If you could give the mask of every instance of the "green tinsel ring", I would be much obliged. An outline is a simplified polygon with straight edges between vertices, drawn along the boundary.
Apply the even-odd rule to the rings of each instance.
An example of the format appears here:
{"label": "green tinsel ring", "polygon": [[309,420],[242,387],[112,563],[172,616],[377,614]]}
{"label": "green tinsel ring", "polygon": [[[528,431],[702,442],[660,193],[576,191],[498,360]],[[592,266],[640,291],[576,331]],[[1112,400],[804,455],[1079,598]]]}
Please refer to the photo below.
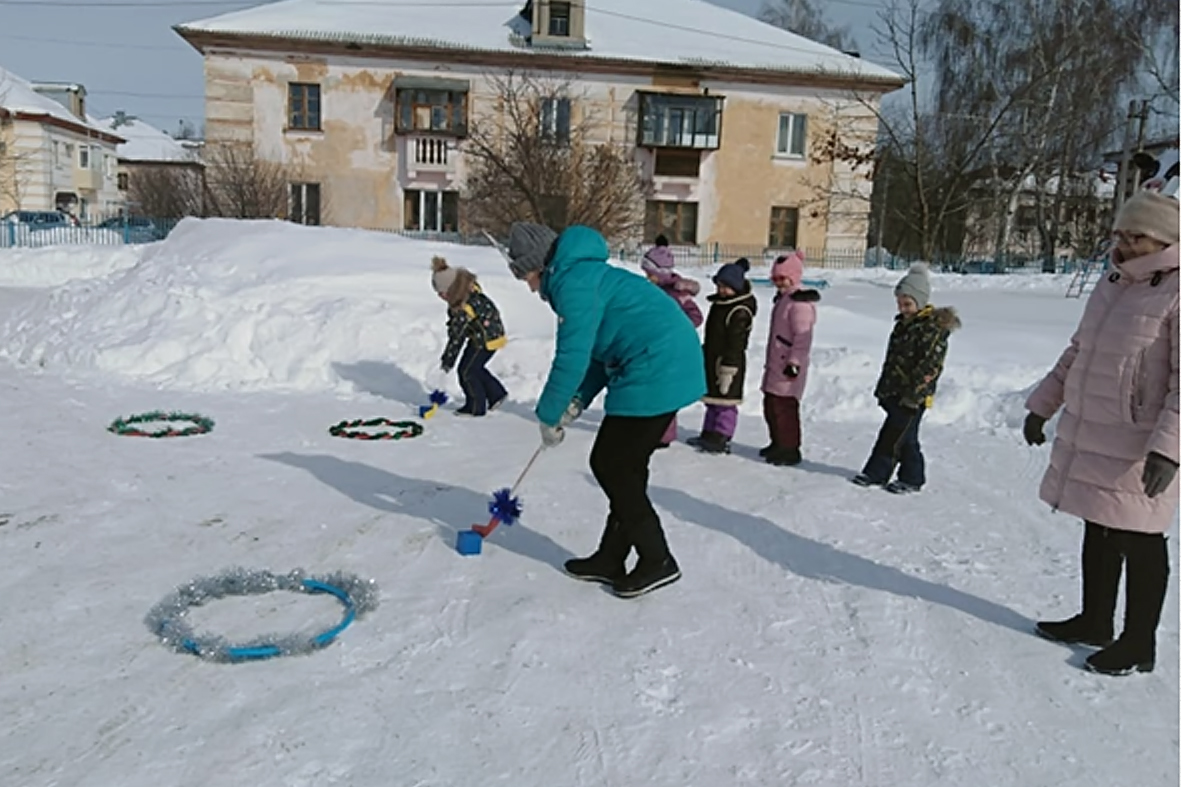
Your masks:
{"label": "green tinsel ring", "polygon": [[[149,437],[153,438],[180,437],[209,433],[215,425],[213,419],[197,414],[176,412],[152,411],[123,418],[117,418],[106,428],[111,432],[121,436]],[[175,421],[190,421],[194,426],[178,429],[170,427],[159,431],[145,431],[134,425],[155,422],[172,422]]]}
{"label": "green tinsel ring", "polygon": [[[384,418],[360,419],[349,421],[343,421],[329,428],[329,432],[332,436],[350,439],[369,440],[398,440],[420,436],[424,430],[421,424],[411,421],[395,421]],[[396,431],[364,432],[359,429],[382,426],[391,427]]]}

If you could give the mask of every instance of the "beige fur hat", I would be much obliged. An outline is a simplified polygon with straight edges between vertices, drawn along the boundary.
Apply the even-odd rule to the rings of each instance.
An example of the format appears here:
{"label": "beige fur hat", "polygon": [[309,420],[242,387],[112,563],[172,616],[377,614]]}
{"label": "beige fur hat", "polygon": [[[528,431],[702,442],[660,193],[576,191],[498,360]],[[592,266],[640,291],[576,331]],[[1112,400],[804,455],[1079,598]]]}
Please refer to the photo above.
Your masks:
{"label": "beige fur hat", "polygon": [[1181,204],[1177,200],[1152,191],[1141,190],[1134,193],[1123,205],[1115,223],[1115,230],[1124,232],[1144,235],[1169,245],[1177,245],[1181,236]]}

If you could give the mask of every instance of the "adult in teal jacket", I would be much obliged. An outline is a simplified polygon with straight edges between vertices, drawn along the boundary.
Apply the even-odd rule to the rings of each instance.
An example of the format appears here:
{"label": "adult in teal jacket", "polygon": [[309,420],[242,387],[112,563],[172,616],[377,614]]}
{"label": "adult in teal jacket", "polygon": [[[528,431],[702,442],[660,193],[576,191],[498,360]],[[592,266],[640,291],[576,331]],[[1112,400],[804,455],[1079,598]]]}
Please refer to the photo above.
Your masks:
{"label": "adult in teal jacket", "polygon": [[[559,235],[539,224],[519,223],[512,226],[506,255],[513,274],[541,296],[559,317],[554,358],[536,410],[545,445],[551,447],[563,441],[565,429],[605,388],[604,414],[590,457],[590,469],[609,500],[610,510],[598,550],[589,557],[567,561],[565,570],[576,578],[608,583],[619,597],[634,597],[676,580],[681,576],[647,492],[649,463],[676,411],[700,399],[706,390],[702,352],[696,329],[676,302],[643,277],[609,264],[606,240],[592,228],[574,225]],[[640,558],[630,573],[624,564],[633,547]]]}

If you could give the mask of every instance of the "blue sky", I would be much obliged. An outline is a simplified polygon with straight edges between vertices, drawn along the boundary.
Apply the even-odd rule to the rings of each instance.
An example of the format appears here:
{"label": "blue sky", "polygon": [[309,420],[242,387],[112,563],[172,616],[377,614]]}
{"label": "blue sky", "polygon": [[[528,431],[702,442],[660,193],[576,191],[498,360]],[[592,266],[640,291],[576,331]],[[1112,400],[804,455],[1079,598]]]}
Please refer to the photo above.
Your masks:
{"label": "blue sky", "polygon": [[[167,131],[174,131],[182,118],[200,122],[203,110],[203,81],[201,56],[174,33],[170,26],[260,4],[225,0],[0,0],[0,65],[32,81],[56,81],[80,83],[87,87],[90,112],[105,116],[121,109]],[[876,8],[885,4],[886,0],[825,0],[829,20],[849,27],[866,58],[871,60],[875,42]],[[755,15],[763,0],[708,0],[714,4]]]}

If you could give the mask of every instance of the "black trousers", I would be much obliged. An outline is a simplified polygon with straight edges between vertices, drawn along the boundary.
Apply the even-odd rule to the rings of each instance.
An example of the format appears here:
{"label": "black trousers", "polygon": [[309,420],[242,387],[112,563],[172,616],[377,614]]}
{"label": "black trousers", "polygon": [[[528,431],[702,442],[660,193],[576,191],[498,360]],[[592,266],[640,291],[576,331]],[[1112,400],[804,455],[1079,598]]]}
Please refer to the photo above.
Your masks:
{"label": "black trousers", "polygon": [[[618,543],[607,545],[610,551],[620,551],[625,555],[634,547],[642,560],[660,562],[669,556],[668,546],[657,514],[648,496],[649,463],[675,413],[647,417],[605,416],[599,428],[590,457],[590,469],[609,501],[610,507],[608,533],[618,533]],[[609,527],[612,522],[616,523],[616,528]]]}

